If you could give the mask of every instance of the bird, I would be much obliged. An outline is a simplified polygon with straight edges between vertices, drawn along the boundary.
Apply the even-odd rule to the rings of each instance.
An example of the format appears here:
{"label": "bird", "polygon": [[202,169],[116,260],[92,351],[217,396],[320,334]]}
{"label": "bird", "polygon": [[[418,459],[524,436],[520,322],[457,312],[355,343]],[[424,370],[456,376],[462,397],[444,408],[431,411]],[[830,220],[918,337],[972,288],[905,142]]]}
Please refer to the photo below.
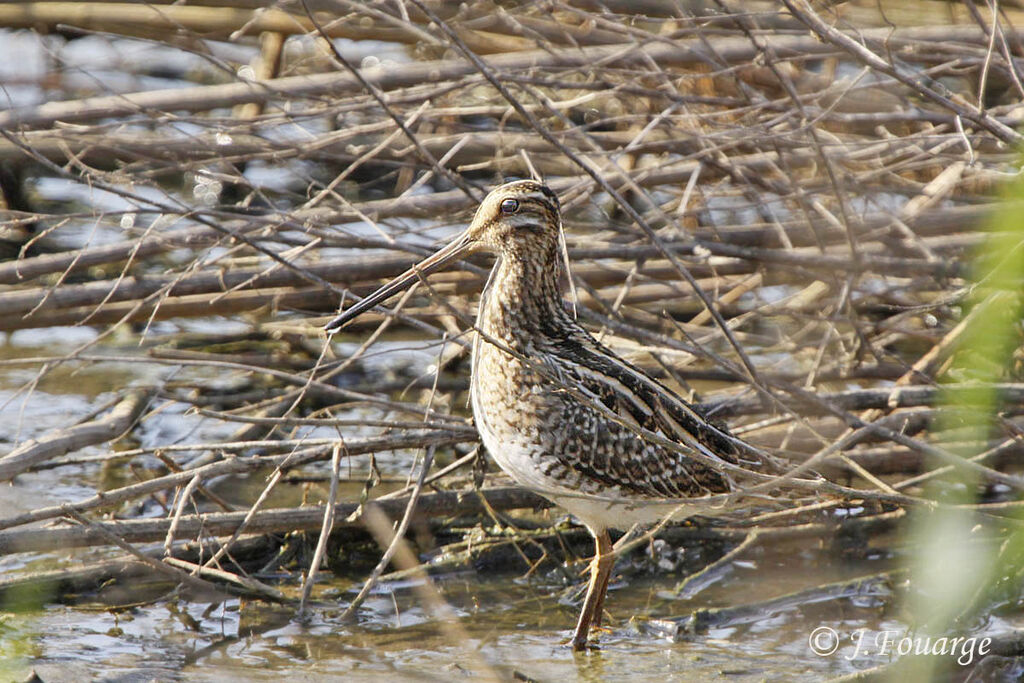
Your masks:
{"label": "bird", "polygon": [[743,442],[698,412],[680,396],[596,340],[564,305],[560,285],[561,206],[557,194],[540,181],[519,180],[497,186],[481,201],[468,228],[447,245],[341,313],[324,327],[331,334],[364,312],[447,265],[479,251],[497,256],[479,302],[472,348],[470,399],[475,424],[485,449],[513,480],[567,510],[589,530],[595,545],[586,595],[570,643],[574,651],[588,650],[591,630],[600,627],[609,580],[615,558],[609,531],[688,515],[701,508],[702,499],[736,490],[735,471],[764,469],[765,461],[743,449]]}

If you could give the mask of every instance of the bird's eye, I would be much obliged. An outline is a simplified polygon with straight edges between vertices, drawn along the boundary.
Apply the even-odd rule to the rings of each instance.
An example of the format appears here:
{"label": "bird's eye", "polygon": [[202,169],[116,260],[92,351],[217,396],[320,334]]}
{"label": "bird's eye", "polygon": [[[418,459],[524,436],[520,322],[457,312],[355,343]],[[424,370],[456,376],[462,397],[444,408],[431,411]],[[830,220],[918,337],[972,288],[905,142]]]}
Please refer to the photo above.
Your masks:
{"label": "bird's eye", "polygon": [[503,214],[514,214],[519,210],[520,206],[519,201],[513,198],[509,198],[502,201],[500,205],[500,209]]}

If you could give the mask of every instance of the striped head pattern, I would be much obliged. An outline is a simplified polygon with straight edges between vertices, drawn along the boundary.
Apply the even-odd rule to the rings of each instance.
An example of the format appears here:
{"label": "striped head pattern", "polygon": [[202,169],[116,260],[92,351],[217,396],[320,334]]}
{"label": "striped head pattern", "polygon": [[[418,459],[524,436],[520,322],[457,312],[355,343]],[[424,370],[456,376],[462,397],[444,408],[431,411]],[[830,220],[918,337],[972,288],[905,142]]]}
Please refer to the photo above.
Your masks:
{"label": "striped head pattern", "polygon": [[382,302],[433,272],[467,255],[481,251],[489,251],[522,262],[530,262],[536,267],[551,260],[557,252],[561,224],[559,199],[556,194],[543,184],[530,180],[524,180],[503,184],[489,193],[479,207],[470,226],[452,242],[348,309],[325,326],[328,332],[336,331],[361,313]]}
{"label": "striped head pattern", "polygon": [[556,245],[561,227],[560,204],[557,195],[545,185],[531,180],[522,180],[501,185],[490,192],[480,205],[465,235],[476,248],[503,254],[516,254],[522,256],[532,253],[546,253]]}

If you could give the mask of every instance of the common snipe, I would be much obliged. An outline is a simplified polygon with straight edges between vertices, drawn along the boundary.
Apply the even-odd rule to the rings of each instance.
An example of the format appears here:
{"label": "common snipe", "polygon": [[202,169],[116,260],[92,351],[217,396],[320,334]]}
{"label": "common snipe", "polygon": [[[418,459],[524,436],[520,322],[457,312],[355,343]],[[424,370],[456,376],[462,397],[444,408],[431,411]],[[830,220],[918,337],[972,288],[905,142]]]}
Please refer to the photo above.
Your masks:
{"label": "common snipe", "polygon": [[[558,284],[560,205],[556,193],[535,181],[517,181],[495,188],[481,203],[469,228],[454,241],[344,312],[325,327],[332,331],[434,271],[466,255],[483,250],[498,255],[479,306],[472,360],[471,397],[475,423],[485,446],[503,470],[520,483],[568,510],[586,525],[596,540],[588,590],[571,642],[576,651],[586,648],[589,629],[600,624],[609,576],[615,560],[608,528],[626,529],[634,525],[692,513],[705,495],[732,491],[734,485],[727,471],[738,462],[735,438],[694,411],[683,399],[596,341],[564,308]],[[670,449],[639,436],[646,429],[678,445]]]}

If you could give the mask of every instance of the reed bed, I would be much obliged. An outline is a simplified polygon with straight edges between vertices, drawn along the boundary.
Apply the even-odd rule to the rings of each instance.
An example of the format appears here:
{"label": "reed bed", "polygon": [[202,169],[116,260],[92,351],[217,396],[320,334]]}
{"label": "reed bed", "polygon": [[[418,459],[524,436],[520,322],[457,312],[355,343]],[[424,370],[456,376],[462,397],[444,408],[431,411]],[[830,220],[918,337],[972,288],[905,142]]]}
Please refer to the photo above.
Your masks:
{"label": "reed bed", "polygon": [[[509,178],[539,176],[561,195],[577,315],[606,343],[672,386],[739,435],[789,460],[805,483],[783,504],[727,512],[717,521],[661,529],[658,537],[674,543],[717,543],[721,551],[704,572],[782,542],[894,544],[910,510],[936,511],[959,490],[989,535],[1011,539],[1018,529],[1023,389],[1020,367],[1020,271],[997,287],[979,256],[992,242],[1020,248],[1019,126],[1023,113],[1021,6],[929,1],[842,4],[555,0],[543,3],[344,2],[265,3],[215,0],[196,4],[15,2],[0,4],[0,26],[31,33],[49,46],[44,99],[0,109],[0,187],[3,191],[0,332],[57,340],[71,326],[95,331],[65,352],[7,355],[0,367],[19,382],[7,401],[32,403],[39,384],[93,370],[133,377],[93,411],[20,439],[25,426],[9,418],[0,479],[17,488],[54,469],[77,467],[96,494],[9,514],[0,520],[0,557],[108,545],[125,555],[0,579],[7,600],[34,585],[58,597],[155,571],[186,587],[230,592],[307,608],[321,566],[358,575],[357,586],[510,555],[522,574],[577,558],[568,547],[583,534],[483,461],[466,407],[469,329],[489,263],[485,258],[444,274],[329,340],[320,328],[338,308],[401,272],[467,223],[487,188]],[[118,62],[111,82],[65,58],[77,41],[158,47],[168,61]],[[167,414],[194,420],[211,439],[162,439],[159,426]],[[77,200],[44,200],[31,190],[45,178],[78,189]],[[1007,340],[1005,356],[987,357],[969,342],[980,331]],[[346,565],[352,544],[368,547],[378,560]],[[994,411],[975,400],[979,385],[996,395]],[[419,528],[412,553],[400,538],[410,523]],[[972,607],[989,611],[1011,600],[1004,596]],[[850,597],[832,585],[813,594]],[[402,464],[381,475],[379,458]]]}

